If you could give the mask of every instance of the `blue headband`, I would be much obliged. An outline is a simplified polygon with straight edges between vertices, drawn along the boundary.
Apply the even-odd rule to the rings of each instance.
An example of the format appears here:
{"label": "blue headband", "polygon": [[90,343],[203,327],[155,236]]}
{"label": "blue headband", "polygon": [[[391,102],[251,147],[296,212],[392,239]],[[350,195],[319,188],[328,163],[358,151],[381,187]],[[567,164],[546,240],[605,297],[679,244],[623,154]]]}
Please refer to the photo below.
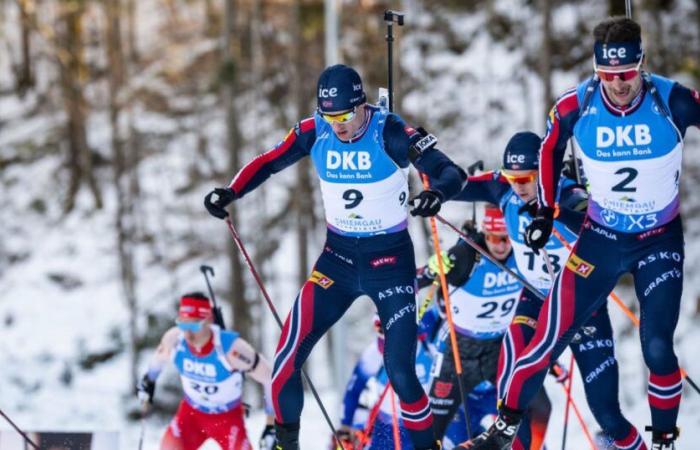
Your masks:
{"label": "blue headband", "polygon": [[604,43],[597,40],[594,45],[595,65],[610,66],[615,66],[638,63],[641,59],[643,55],[641,40],[634,42],[610,42]]}

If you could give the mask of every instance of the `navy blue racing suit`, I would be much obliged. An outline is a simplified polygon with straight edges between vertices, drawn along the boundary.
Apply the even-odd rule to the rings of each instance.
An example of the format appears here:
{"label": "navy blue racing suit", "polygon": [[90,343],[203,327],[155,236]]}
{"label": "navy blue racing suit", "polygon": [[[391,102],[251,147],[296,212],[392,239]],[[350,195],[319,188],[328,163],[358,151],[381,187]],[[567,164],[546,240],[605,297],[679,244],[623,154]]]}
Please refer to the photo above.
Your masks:
{"label": "navy blue racing suit", "polygon": [[[630,436],[639,437],[638,431],[621,413],[618,397],[618,367],[614,352],[613,336],[607,309],[603,304],[583,329],[588,332],[578,334],[578,341],[571,348],[583,379],[587,401],[596,420],[604,431],[618,442],[627,442]],[[482,175],[471,177],[458,199],[468,201],[487,201],[499,205],[503,212],[520,274],[543,294],[547,294],[552,284],[552,279],[544,262],[542,252],[539,256],[524,244],[523,231],[532,219],[527,212],[519,212],[525,203],[498,172],[488,172]],[[499,361],[499,396],[505,392],[517,358],[524,350],[540,327],[538,320],[544,301],[527,289],[522,289],[513,319],[504,338]],[[572,179],[561,178],[561,193],[558,200],[560,214],[555,221],[555,228],[566,244],[553,234],[545,248],[553,270],[559,273],[569,253],[568,244],[573,244],[577,237],[573,230],[579,230],[585,214],[575,210],[586,203],[586,193]],[[527,448],[531,437],[526,426],[519,429],[517,445]]]}
{"label": "navy blue racing suit", "polygon": [[[573,135],[581,148],[580,156],[590,192],[587,216],[578,241],[560,273],[539,315],[537,332],[517,360],[505,397],[505,405],[513,409],[524,409],[541,384],[550,361],[557,357],[595,311],[599,311],[622,274],[631,273],[640,305],[640,331],[643,357],[649,369],[648,399],[654,431],[671,434],[675,429],[682,389],[681,375],[673,344],[673,335],[678,320],[683,278],[684,242],[679,208],[680,202],[679,184],[681,169],[683,140],[687,127],[700,125],[700,95],[670,80],[653,75],[629,107],[619,108],[608,99],[602,86],[586,81],[561,96],[549,114],[548,129],[540,150],[539,206],[553,207],[558,190],[561,164],[568,140]],[[584,93],[589,85],[594,88],[590,97]],[[629,441],[624,448],[636,448]]]}
{"label": "navy blue racing suit", "polygon": [[[315,344],[360,295],[368,295],[375,303],[385,334],[384,364],[392,385],[400,400],[402,418],[416,448],[427,448],[433,446],[432,417],[428,400],[415,373],[416,328],[415,315],[415,263],[413,245],[407,230],[409,148],[422,137],[395,115],[368,105],[366,121],[351,141],[341,141],[318,113],[298,123],[276,147],[254,159],[237,174],[230,187],[239,197],[249,192],[270,176],[306,156],[310,156],[320,180],[327,225],[327,238],[322,252],[303,286],[285,322],[275,356],[272,383],[273,403],[277,423],[298,423],[303,405],[301,368]],[[430,177],[431,187],[445,201],[457,194],[464,183],[464,172],[435,147],[411,156],[411,163]]]}

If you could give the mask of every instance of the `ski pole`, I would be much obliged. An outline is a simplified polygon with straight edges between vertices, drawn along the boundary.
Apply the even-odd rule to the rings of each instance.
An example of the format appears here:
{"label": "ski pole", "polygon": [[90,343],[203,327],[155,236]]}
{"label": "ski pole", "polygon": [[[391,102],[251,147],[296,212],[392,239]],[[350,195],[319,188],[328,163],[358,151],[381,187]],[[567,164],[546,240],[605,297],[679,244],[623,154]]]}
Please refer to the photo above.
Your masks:
{"label": "ski pole", "polygon": [[401,446],[400,433],[397,414],[396,409],[396,403],[395,396],[393,388],[390,388],[390,397],[392,413],[392,429],[394,445],[394,450],[401,450]]}
{"label": "ski pole", "polygon": [[589,430],[578,408],[576,403],[570,393],[567,393],[566,389],[563,384],[561,385],[564,390],[567,397],[567,402],[570,402],[571,406],[584,433],[589,443],[592,450],[596,450],[596,446]]}
{"label": "ski pole", "polygon": [[[617,304],[638,329],[640,325],[640,322],[636,315],[631,311],[614,291],[610,291],[609,297]],[[700,388],[683,368],[679,366],[682,378],[686,380],[696,393],[700,394]],[[558,240],[570,251],[572,251],[572,246],[560,232],[553,228],[553,233]]]}
{"label": "ski pole", "polygon": [[572,352],[570,360],[568,378],[567,382],[566,391],[566,395],[567,399],[566,402],[564,420],[562,440],[562,450],[565,450],[566,446],[568,426],[569,415],[572,397],[571,396],[571,391],[574,373],[574,356]]}
{"label": "ski pole", "polygon": [[140,423],[141,421],[140,433],[138,445],[138,450],[143,450],[143,444],[145,436],[145,421],[146,415],[148,411],[148,402],[144,401],[141,406]]}
{"label": "ski pole", "polygon": [[525,279],[521,276],[494,258],[484,249],[472,239],[448,221],[438,214],[434,217],[447,226],[460,236],[464,241],[478,252],[484,257],[501,269],[509,274],[519,281],[524,287],[532,292],[535,296],[541,300],[545,300],[546,296]]}
{"label": "ski pole", "polygon": [[[257,271],[254,266],[252,261],[235,228],[229,217],[226,217],[225,221],[232,237],[238,248],[242,254],[246,263],[258,286],[272,314],[280,329],[283,329],[283,324],[273,303]],[[339,438],[336,430],[310,378],[302,366],[301,373],[319,406],[326,421],[332,432],[337,445],[343,449],[342,443]]]}
{"label": "ski pole", "polygon": [[[431,231],[433,244],[437,257],[439,277],[443,296],[445,303],[445,309],[448,325],[452,350],[462,402],[464,406],[465,419],[466,429],[469,437],[472,437],[470,420],[468,410],[467,395],[462,378],[463,373],[460,354],[454,324],[452,317],[452,311],[448,288],[443,263],[437,227],[437,223],[435,217],[430,217]],[[426,190],[430,189],[429,180],[427,174],[422,174],[423,185]]]}
{"label": "ski pole", "polygon": [[393,112],[393,47],[394,38],[393,33],[393,24],[395,23],[399,26],[403,26],[404,22],[404,13],[390,10],[385,10],[384,15],[384,20],[387,26],[387,33],[385,37],[387,44],[387,48],[388,70],[387,74],[388,94],[388,107],[390,112]]}
{"label": "ski pole", "polygon": [[200,270],[204,276],[209,293],[212,304],[212,308],[214,317],[214,322],[222,329],[226,328],[221,310],[217,303],[214,292],[211,285],[207,273],[209,272],[213,278],[214,276],[214,270],[211,266],[205,265],[201,265]]}
{"label": "ski pole", "polygon": [[0,409],[0,414],[14,429],[25,441],[28,444],[32,446],[35,450],[40,450],[40,447],[28,437],[28,435],[23,431],[6,415],[2,409]]}
{"label": "ski pole", "polygon": [[553,283],[555,282],[556,275],[555,275],[553,267],[547,251],[543,248],[541,249],[543,256],[543,257],[547,271]]}

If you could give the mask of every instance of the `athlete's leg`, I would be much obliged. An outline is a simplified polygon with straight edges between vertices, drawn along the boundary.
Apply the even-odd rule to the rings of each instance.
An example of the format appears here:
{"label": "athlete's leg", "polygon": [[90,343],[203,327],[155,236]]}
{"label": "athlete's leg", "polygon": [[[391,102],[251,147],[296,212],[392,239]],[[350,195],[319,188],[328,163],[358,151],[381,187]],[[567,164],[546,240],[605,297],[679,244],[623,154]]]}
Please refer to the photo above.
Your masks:
{"label": "athlete's leg", "polygon": [[213,439],[220,445],[222,450],[253,450],[248,438],[243,418],[243,408],[240,406],[230,411],[220,414],[211,414],[207,421],[207,433],[209,437]]}
{"label": "athlete's leg", "polygon": [[519,298],[513,318],[503,339],[498,361],[497,385],[499,398],[504,394],[506,385],[512,373],[517,358],[532,339],[537,325],[537,319],[542,307],[543,301],[537,297],[529,290],[523,289]]}
{"label": "athlete's leg", "polygon": [[[435,437],[439,440],[443,438],[446,430],[463,401],[455,366],[451,342],[448,338],[445,351],[442,357],[442,364],[438,377],[432,381],[430,389],[430,399],[434,417],[434,427]],[[500,339],[494,340],[479,340],[461,335],[457,337],[459,353],[462,365],[462,386],[467,394],[483,381],[495,382],[498,355],[500,348]]]}
{"label": "athlete's leg", "polygon": [[309,280],[305,282],[285,322],[275,355],[272,379],[272,398],[277,423],[294,424],[299,422],[303,403],[303,390],[301,376],[301,368],[316,343],[325,333],[344,313],[358,294],[353,292],[353,280],[357,279],[353,266],[342,261],[331,253],[332,249],[326,244],[324,252],[319,258]]}
{"label": "athlete's leg", "polygon": [[636,262],[636,267],[633,271],[636,292],[640,302],[640,335],[644,359],[650,371],[648,393],[648,399],[651,410],[652,426],[656,431],[671,432],[675,430],[682,390],[682,381],[679,367],[673,344],[673,337],[679,315],[683,278],[683,263],[684,257],[682,236],[678,234],[670,239],[661,240]]}
{"label": "athlete's leg", "polygon": [[584,226],[578,241],[563,270],[559,273],[538,317],[538,325],[533,339],[518,358],[505,395],[505,406],[512,410],[520,411],[524,410],[543,383],[548,368],[554,358],[558,357],[576,332],[591,315],[603,303],[623,271],[618,255],[611,251],[611,245],[614,241]]}
{"label": "athlete's leg", "polygon": [[[412,244],[406,233],[404,239],[399,236],[388,236],[394,245],[367,251],[364,256],[361,282],[363,291],[372,298],[376,306],[385,334],[384,361],[387,374],[394,389],[400,400],[402,418],[416,449],[431,448],[435,443],[432,428],[433,419],[428,399],[417,377],[415,367],[417,335],[415,289],[415,263]],[[382,239],[375,239],[374,243],[380,243]]]}
{"label": "athlete's leg", "polygon": [[588,404],[596,420],[606,435],[611,437],[619,447],[628,450],[647,449],[638,431],[622,414],[618,400],[619,384],[618,364],[614,352],[613,333],[607,308],[607,304],[603,304],[574,336],[570,346],[579,368],[585,391]]}
{"label": "athlete's leg", "polygon": [[193,408],[183,400],[180,403],[175,415],[169,424],[162,438],[160,446],[161,450],[197,450],[203,443],[207,439],[207,435],[202,431],[198,418],[198,411]]}

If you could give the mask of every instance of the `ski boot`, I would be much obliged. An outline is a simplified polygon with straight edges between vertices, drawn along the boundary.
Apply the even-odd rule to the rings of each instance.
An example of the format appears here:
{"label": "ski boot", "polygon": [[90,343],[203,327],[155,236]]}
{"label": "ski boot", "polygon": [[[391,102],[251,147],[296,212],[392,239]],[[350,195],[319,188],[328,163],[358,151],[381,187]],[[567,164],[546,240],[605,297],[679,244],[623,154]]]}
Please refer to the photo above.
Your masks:
{"label": "ski boot", "polygon": [[650,450],[675,450],[674,442],[679,435],[680,431],[677,427],[670,431],[659,431],[655,430],[652,426],[646,426],[645,431],[652,432],[652,444]]}
{"label": "ski boot", "polygon": [[488,430],[473,438],[459,445],[456,449],[483,450],[510,450],[517,433],[518,428],[522,418],[523,413],[503,406],[499,412],[499,415],[494,423]]}
{"label": "ski boot", "polygon": [[275,422],[275,427],[276,437],[275,444],[273,447],[274,450],[299,450],[299,437],[300,423],[292,423],[282,424]]}

